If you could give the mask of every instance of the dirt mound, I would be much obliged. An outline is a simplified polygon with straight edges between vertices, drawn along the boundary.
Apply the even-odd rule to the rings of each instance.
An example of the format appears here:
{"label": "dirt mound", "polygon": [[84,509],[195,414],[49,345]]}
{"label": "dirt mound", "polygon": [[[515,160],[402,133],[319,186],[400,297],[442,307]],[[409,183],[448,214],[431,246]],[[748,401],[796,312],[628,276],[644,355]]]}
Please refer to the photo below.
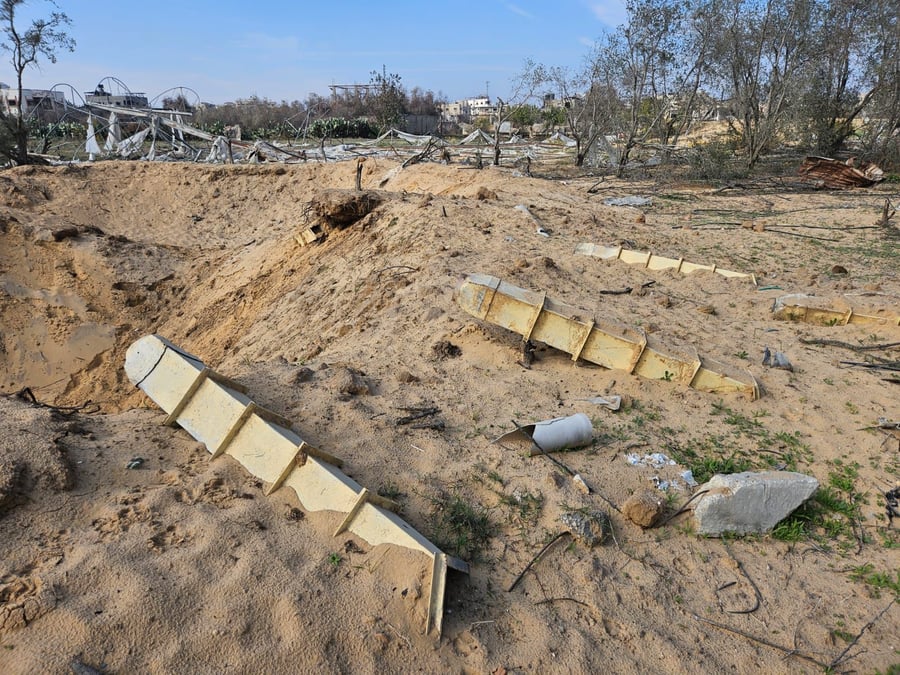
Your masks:
{"label": "dirt mound", "polygon": [[73,484],[73,475],[63,440],[65,436],[76,431],[77,426],[66,422],[65,418],[48,408],[37,407],[13,397],[0,397],[0,514],[13,507],[24,498],[35,499],[44,491],[57,492],[69,490]]}

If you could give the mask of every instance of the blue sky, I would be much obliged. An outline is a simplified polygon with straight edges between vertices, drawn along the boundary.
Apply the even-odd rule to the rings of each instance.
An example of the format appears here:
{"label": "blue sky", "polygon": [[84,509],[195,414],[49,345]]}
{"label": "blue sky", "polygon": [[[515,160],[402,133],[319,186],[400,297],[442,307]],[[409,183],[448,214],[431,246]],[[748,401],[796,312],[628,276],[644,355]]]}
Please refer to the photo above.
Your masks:
{"label": "blue sky", "polygon": [[[218,103],[254,95],[275,100],[303,100],[311,91],[327,95],[329,84],[368,83],[371,71],[382,67],[401,76],[404,85],[442,92],[451,100],[488,92],[492,98],[505,95],[526,57],[547,65],[579,66],[595,39],[624,21],[623,0],[484,1],[429,2],[357,0],[308,1],[249,0],[157,0],[139,3],[128,0],[57,0],[58,6],[73,20],[68,32],[78,43],[74,53],[63,52],[55,65],[44,60],[39,68],[26,71],[25,87],[47,88],[63,81],[81,92],[91,90],[103,78],[116,77],[133,91],[146,92],[151,98],[173,87],[191,87],[203,101]],[[27,11],[46,16],[53,7],[43,0],[28,0]],[[6,57],[0,66],[0,80],[13,84],[14,78]]]}

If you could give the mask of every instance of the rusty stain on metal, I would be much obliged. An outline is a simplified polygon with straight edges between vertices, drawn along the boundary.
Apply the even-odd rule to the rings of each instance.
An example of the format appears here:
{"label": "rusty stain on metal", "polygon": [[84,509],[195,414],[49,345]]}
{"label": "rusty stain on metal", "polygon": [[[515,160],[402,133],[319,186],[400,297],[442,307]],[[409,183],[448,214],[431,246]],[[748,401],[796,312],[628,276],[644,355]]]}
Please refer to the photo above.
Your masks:
{"label": "rusty stain on metal", "polygon": [[746,278],[751,280],[755,286],[756,282],[755,275],[723,269],[714,264],[708,265],[689,262],[681,258],[671,258],[657,255],[650,252],[643,252],[626,249],[620,246],[607,247],[591,243],[581,243],[576,246],[575,253],[577,254],[595,257],[605,260],[619,260],[627,264],[636,265],[654,271],[671,269],[684,274],[705,270],[713,272],[727,278]]}
{"label": "rusty stain on metal", "polygon": [[575,361],[582,359],[610,369],[622,370],[643,377],[681,383],[702,391],[719,393],[742,392],[754,400],[760,396],[758,383],[750,373],[699,356],[693,348],[677,349],[652,343],[643,330],[610,322],[583,321],[583,313],[570,306],[552,300],[544,294],[510,285],[493,276],[474,274],[468,276],[458,289],[457,300],[460,306],[475,317],[518,333],[526,340],[539,341],[570,354]]}
{"label": "rusty stain on metal", "polygon": [[803,294],[790,294],[778,297],[774,302],[772,309],[775,318],[783,320],[804,322],[828,326],[858,324],[900,325],[900,315],[883,313],[878,310],[868,313],[858,312],[841,300],[819,298]]}

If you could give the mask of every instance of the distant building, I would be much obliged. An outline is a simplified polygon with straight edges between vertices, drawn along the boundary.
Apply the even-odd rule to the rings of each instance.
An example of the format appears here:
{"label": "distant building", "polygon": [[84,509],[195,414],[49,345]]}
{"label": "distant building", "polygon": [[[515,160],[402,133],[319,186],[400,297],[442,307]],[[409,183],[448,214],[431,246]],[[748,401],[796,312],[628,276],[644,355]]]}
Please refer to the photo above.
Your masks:
{"label": "distant building", "polygon": [[469,122],[474,118],[480,118],[485,117],[490,118],[497,115],[498,111],[497,107],[491,103],[489,98],[485,95],[481,95],[475,97],[459,100],[452,102],[439,105],[439,109],[444,120],[455,122]]}
{"label": "distant building", "polygon": [[[43,112],[52,113],[63,109],[65,105],[65,100],[63,91],[35,89],[22,89],[22,113],[26,115]],[[4,83],[0,83],[0,110],[7,115],[18,115],[18,90]]]}
{"label": "distant building", "polygon": [[132,108],[149,108],[149,102],[145,93],[129,92],[126,94],[113,94],[106,91],[102,83],[91,92],[85,92],[85,99],[88,104],[93,103],[119,107]]}

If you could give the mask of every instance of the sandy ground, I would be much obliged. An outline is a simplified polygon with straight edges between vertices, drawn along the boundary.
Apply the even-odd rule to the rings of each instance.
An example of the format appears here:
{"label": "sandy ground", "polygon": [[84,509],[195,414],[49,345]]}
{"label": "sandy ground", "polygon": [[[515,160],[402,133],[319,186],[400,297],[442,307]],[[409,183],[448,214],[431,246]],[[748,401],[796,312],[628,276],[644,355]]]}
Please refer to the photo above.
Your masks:
{"label": "sandy ground", "polygon": [[[526,178],[507,168],[416,165],[391,173],[397,162],[367,159],[363,186],[380,194],[382,203],[356,223],[304,248],[294,237],[316,220],[308,205],[324,189],[353,189],[356,163],[226,167],[130,162],[8,170],[0,174],[0,563],[0,673],[64,673],[86,665],[100,672],[523,672],[755,672],[886,671],[900,662],[900,537],[887,525],[883,493],[900,484],[900,439],[876,426],[878,418],[900,419],[900,389],[889,371],[847,366],[844,361],[898,360],[899,327],[882,324],[827,326],[775,321],[769,309],[777,296],[798,291],[858,309],[900,314],[900,239],[875,224],[895,186],[837,192],[767,188],[719,190],[694,183],[609,180],[586,177]],[[422,635],[426,588],[414,560],[348,536],[332,538],[338,514],[306,513],[290,489],[265,496],[262,483],[228,457],[209,462],[207,451],[182,430],[160,425],[166,415],[128,381],[122,367],[127,346],[148,332],[162,335],[248,387],[251,398],[290,419],[303,439],[345,460],[345,469],[361,484],[396,496],[408,521],[431,537],[449,498],[457,497],[488,517],[490,538],[473,559],[471,576],[451,576],[442,638]],[[695,346],[701,354],[753,373],[764,389],[760,399],[710,394],[579,363],[539,344],[534,365],[522,368],[520,337],[467,316],[453,300],[456,284],[472,272],[491,274],[583,309],[586,315],[640,327],[666,343]],[[705,459],[755,468],[787,467],[813,475],[858,515],[819,514],[813,536],[787,542],[767,535],[725,540],[698,537],[687,514],[645,531],[617,512],[628,496],[684,469],[630,466],[627,452],[662,452],[696,468]],[[593,446],[560,456],[596,489],[585,496],[552,463],[490,443],[513,426],[579,411],[592,417]],[[656,272],[572,254],[578,242],[618,245],[755,274],[760,285],[707,273]],[[609,512],[615,536],[593,549],[570,539],[550,549],[511,593],[505,590],[547,541],[564,529],[559,514],[579,507]],[[443,429],[414,429],[395,421],[413,406],[437,406]],[[641,209],[604,206],[604,198],[633,194],[654,197]],[[794,372],[761,366],[765,346],[788,355]],[[583,400],[603,393],[622,395],[627,403],[616,413]],[[682,482],[661,495],[671,515],[691,494]],[[552,234],[543,237],[518,205],[526,204]],[[28,386],[43,407],[14,396]],[[348,378],[364,385],[347,393]]]}

